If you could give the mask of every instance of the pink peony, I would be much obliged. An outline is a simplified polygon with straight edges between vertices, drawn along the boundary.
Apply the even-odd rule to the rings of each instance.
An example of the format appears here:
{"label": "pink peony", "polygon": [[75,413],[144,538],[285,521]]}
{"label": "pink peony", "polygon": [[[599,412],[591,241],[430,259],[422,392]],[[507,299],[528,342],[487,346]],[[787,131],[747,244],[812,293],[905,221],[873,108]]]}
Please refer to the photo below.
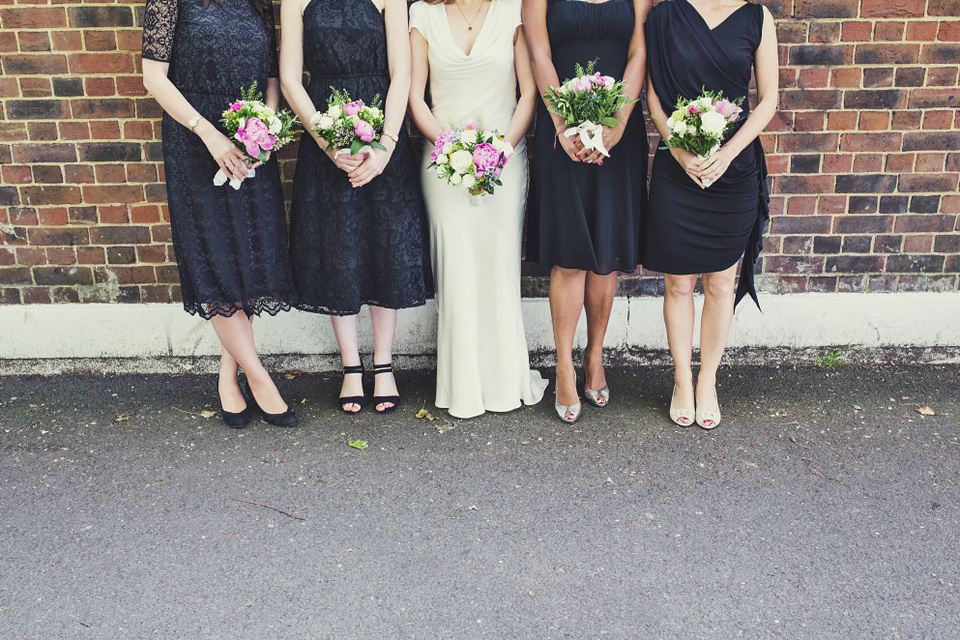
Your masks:
{"label": "pink peony", "polygon": [[477,175],[486,173],[499,167],[501,154],[491,143],[481,143],[474,146],[473,157],[473,161]]}
{"label": "pink peony", "polygon": [[266,151],[271,150],[276,142],[276,138],[270,134],[267,125],[257,118],[254,117],[247,119],[243,126],[238,129],[235,135],[235,139],[243,143],[247,154],[252,157],[259,157],[261,150]]}
{"label": "pink peony", "polygon": [[230,105],[230,110],[234,112],[240,111],[243,107],[243,102],[239,101],[236,101]]}
{"label": "pink peony", "polygon": [[345,115],[350,116],[356,115],[360,112],[363,107],[363,103],[360,101],[356,101],[352,102],[343,104],[343,111]]}
{"label": "pink peony", "polygon": [[714,109],[729,121],[732,122],[736,120],[742,111],[740,107],[726,99],[714,103]]}
{"label": "pink peony", "polygon": [[442,147],[452,140],[455,134],[455,130],[448,130],[440,133],[437,137],[434,148],[431,152],[431,159],[435,161],[437,157],[442,153]]}
{"label": "pink peony", "polygon": [[363,142],[370,142],[374,140],[376,133],[374,127],[366,121],[360,120],[355,124],[355,133]]}

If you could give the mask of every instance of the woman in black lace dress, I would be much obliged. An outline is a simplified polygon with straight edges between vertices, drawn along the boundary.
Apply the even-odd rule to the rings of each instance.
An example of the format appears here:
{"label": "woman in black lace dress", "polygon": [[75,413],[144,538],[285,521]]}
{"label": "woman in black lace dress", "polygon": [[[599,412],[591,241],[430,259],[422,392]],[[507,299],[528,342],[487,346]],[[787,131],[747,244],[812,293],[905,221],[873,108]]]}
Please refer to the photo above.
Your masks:
{"label": "woman in black lace dress", "polygon": [[265,102],[272,107],[279,105],[279,91],[274,23],[270,0],[147,0],[144,21],[142,58],[144,84],[165,111],[162,123],[162,145],[173,241],[185,310],[210,320],[222,344],[219,392],[224,421],[234,428],[248,424],[251,408],[238,382],[238,368],[242,366],[253,397],[269,423],[292,427],[298,422],[257,357],[252,330],[252,317],[264,311],[273,315],[295,303],[287,247],[283,200],[276,160],[256,166],[255,176],[244,180],[239,190],[215,186],[212,180],[219,167],[231,178],[242,179],[248,175],[243,155],[217,125],[224,109],[254,82],[266,90]]}
{"label": "woman in black lace dress", "polygon": [[[355,413],[363,407],[364,399],[357,333],[357,316],[362,305],[370,306],[374,337],[374,406],[379,413],[393,412],[399,402],[391,364],[397,309],[421,305],[425,303],[426,227],[417,166],[403,124],[410,81],[410,53],[407,29],[407,10],[405,0],[282,0],[281,84],[285,97],[302,122],[310,123],[319,110],[326,110],[331,89],[347,90],[351,98],[370,104],[378,94],[384,101],[385,123],[380,143],[388,149],[371,155],[337,155],[314,133],[301,137],[291,212],[291,253],[300,309],[331,315],[345,371],[339,402],[344,412]],[[301,84],[304,68],[311,73],[308,87]]]}

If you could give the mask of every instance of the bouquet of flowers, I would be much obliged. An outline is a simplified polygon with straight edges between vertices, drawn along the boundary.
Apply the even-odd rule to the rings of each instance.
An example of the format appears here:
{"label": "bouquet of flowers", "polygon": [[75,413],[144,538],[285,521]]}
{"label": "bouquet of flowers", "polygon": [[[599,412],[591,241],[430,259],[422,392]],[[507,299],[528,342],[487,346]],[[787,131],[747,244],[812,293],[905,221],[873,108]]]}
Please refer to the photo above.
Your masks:
{"label": "bouquet of flowers", "polygon": [[[221,120],[234,144],[246,153],[250,161],[266,162],[268,152],[276,151],[293,140],[294,136],[299,130],[297,118],[287,110],[275,110],[265,105],[262,99],[262,93],[257,91],[257,85],[255,81],[250,88],[241,90],[240,99],[232,103],[222,114]],[[213,180],[215,186],[221,186],[227,182],[227,176],[219,169]],[[230,186],[237,190],[241,187],[241,180],[230,180]],[[255,177],[255,169],[249,169],[248,177]]]}
{"label": "bouquet of flowers", "polygon": [[579,135],[582,143],[587,150],[598,150],[605,156],[610,156],[602,142],[602,126],[615,127],[619,123],[613,115],[633,100],[624,94],[624,83],[594,71],[596,60],[588,63],[585,69],[578,63],[575,68],[576,77],[563,82],[559,88],[550,87],[545,96],[550,110],[564,118],[565,124],[574,126],[564,131],[565,136]]}
{"label": "bouquet of flowers", "polygon": [[354,155],[361,153],[374,154],[374,149],[387,150],[378,140],[383,132],[384,116],[379,95],[375,96],[371,105],[365,105],[362,100],[352,100],[346,91],[332,88],[332,93],[328,100],[328,109],[324,112],[318,112],[311,120],[310,125],[313,131],[328,142],[331,148],[337,149],[335,157],[343,153]]}
{"label": "bouquet of flowers", "polygon": [[[698,98],[691,100],[679,97],[676,104],[676,109],[667,120],[666,124],[671,133],[668,139],[663,142],[667,148],[679,148],[697,155],[701,160],[705,160],[718,150],[723,137],[740,117],[743,97],[732,102],[724,98],[721,92],[711,92],[704,89],[703,94]],[[710,180],[703,179],[704,186],[710,186]]]}
{"label": "bouquet of flowers", "polygon": [[[514,151],[512,145],[508,142],[495,130],[486,130],[480,125],[467,125],[442,132],[436,139],[434,148],[430,154],[432,162],[429,167],[435,169],[438,177],[453,186],[463,188],[472,196],[481,196],[494,193],[495,186],[503,186],[499,176]],[[477,198],[471,201],[477,205],[481,202]]]}

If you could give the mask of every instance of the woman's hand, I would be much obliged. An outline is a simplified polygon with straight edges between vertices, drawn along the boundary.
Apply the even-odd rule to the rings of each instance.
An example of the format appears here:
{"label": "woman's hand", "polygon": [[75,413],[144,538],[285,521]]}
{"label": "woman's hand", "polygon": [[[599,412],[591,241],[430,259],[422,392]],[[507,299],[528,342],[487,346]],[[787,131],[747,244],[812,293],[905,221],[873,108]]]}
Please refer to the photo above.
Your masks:
{"label": "woman's hand", "polygon": [[[602,133],[601,133],[603,144],[607,151],[611,152],[614,146],[619,142],[623,135],[624,127],[619,124],[615,127],[602,126]],[[596,163],[602,166],[605,156],[597,149],[588,152],[583,161],[587,163]]]}
{"label": "woman's hand", "polygon": [[256,161],[249,165],[248,166],[249,169],[255,169],[259,167],[269,161],[272,152],[266,152],[264,161]]}
{"label": "woman's hand", "polygon": [[377,149],[371,154],[362,154],[363,160],[361,164],[355,169],[348,173],[348,177],[353,187],[357,188],[365,185],[382,173],[391,158],[393,151],[393,145],[389,144],[386,151]]}
{"label": "woman's hand", "polygon": [[699,174],[701,182],[707,185],[716,183],[724,174],[732,162],[735,156],[732,150],[725,146],[723,146],[707,159],[700,163]]}
{"label": "woman's hand", "polygon": [[687,174],[701,189],[705,188],[700,179],[700,170],[702,161],[694,154],[678,148],[671,148],[670,153]]}
{"label": "woman's hand", "polygon": [[221,132],[211,125],[207,126],[207,121],[202,121],[198,129],[203,126],[202,130],[198,134],[212,156],[228,179],[241,181],[248,176],[247,156],[239,149]]}
{"label": "woman's hand", "polygon": [[584,155],[584,148],[578,135],[565,136],[565,132],[571,127],[563,127],[556,135],[557,141],[573,162],[581,162],[581,156]]}

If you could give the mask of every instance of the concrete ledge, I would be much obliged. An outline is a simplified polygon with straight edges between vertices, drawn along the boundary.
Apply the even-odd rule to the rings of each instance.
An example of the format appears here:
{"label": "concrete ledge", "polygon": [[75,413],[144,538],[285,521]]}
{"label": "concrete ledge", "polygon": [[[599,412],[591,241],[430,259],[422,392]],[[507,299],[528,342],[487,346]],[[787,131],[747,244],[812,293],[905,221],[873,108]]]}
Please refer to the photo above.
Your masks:
{"label": "concrete ledge", "polygon": [[[807,362],[827,347],[853,345],[846,359],[852,362],[960,363],[960,293],[941,293],[815,294],[764,295],[764,314],[747,301],[739,306],[730,337],[728,359],[736,363]],[[78,372],[215,372],[219,344],[209,323],[183,312],[179,304],[67,304],[0,307],[0,375]],[[339,369],[336,345],[329,320],[319,315],[295,312],[260,319],[255,323],[259,349],[273,368],[322,371]],[[659,298],[616,298],[606,342],[614,361],[624,364],[666,364],[669,360]],[[435,350],[436,320],[435,305],[430,301],[425,307],[400,312],[396,343],[399,367],[431,367]],[[525,298],[523,305],[529,346],[536,366],[549,366],[552,362],[552,331],[547,300]],[[368,351],[372,349],[369,314],[360,315],[361,345]],[[585,323],[581,321],[577,343],[585,341]]]}

